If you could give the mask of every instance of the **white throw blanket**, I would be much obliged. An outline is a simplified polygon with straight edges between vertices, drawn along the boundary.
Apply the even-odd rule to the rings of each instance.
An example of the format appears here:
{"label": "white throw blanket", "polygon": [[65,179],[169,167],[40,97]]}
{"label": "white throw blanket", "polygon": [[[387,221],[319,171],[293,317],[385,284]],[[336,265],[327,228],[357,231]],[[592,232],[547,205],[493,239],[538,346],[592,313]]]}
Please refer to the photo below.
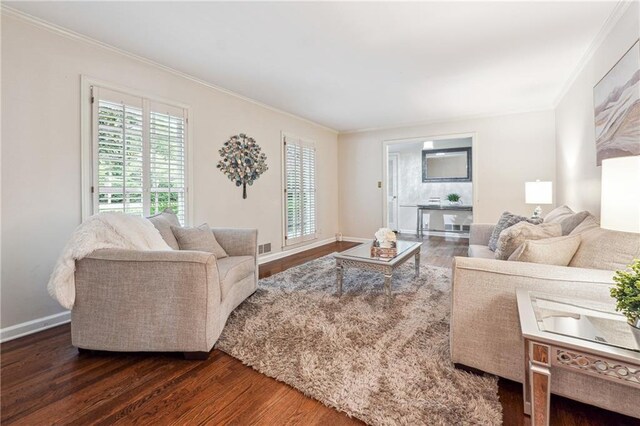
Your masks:
{"label": "white throw blanket", "polygon": [[57,262],[48,284],[48,293],[65,308],[72,309],[75,301],[75,261],[83,258],[98,249],[110,248],[140,250],[172,250],[162,238],[159,232],[149,220],[143,217],[119,213],[102,213],[90,217],[77,228],[66,245]]}

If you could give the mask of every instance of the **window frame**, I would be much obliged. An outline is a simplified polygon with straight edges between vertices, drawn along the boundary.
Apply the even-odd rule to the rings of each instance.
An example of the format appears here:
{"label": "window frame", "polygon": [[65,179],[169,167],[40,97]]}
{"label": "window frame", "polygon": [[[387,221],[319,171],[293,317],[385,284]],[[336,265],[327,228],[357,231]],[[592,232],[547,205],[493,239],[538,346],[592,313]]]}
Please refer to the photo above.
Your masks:
{"label": "window frame", "polygon": [[[307,138],[303,138],[288,132],[281,132],[281,136],[282,186],[281,192],[282,196],[282,248],[287,249],[309,243],[310,241],[317,240],[319,232],[318,227],[318,179],[317,172],[318,168],[317,153],[317,144],[312,140]],[[290,239],[287,235],[287,151],[285,142],[287,138],[298,140],[300,145],[314,148],[314,174],[313,178],[314,198],[314,233]],[[302,227],[304,231],[304,223]]]}
{"label": "window frame", "polygon": [[[126,96],[141,98],[146,107],[153,102],[184,110],[185,126],[184,144],[185,156],[185,190],[184,225],[193,224],[192,158],[191,139],[192,129],[191,110],[189,105],[162,98],[130,88],[82,75],[81,80],[81,106],[80,110],[81,152],[81,216],[82,222],[97,212],[98,192],[94,192],[97,187],[97,155],[93,154],[97,152],[97,129],[93,122],[97,108],[98,102],[92,102],[92,90],[94,86],[108,90],[120,92]],[[145,152],[148,152],[149,138],[149,126],[145,125],[143,131],[144,135],[143,140]],[[147,160],[143,166],[145,171],[148,172],[150,164]],[[150,118],[143,115],[143,120],[147,125]]]}

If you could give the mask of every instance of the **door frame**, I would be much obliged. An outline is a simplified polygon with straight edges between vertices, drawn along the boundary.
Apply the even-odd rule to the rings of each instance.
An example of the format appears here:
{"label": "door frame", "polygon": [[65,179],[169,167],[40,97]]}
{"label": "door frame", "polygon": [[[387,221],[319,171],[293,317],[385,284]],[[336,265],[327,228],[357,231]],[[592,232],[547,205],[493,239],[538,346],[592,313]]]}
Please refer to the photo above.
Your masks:
{"label": "door frame", "polygon": [[[396,144],[427,141],[429,140],[433,141],[450,139],[467,138],[471,137],[472,143],[472,184],[473,202],[472,221],[475,221],[477,208],[480,204],[479,192],[480,186],[478,168],[477,164],[478,160],[478,139],[476,131],[466,133],[443,134],[431,136],[412,137],[384,140],[382,143],[382,201],[382,227],[386,226],[388,219],[388,203],[387,199],[388,189],[388,165],[389,147]],[[398,226],[400,229],[399,222],[399,215],[398,218]],[[398,203],[398,210],[400,208]]]}
{"label": "door frame", "polygon": [[[388,168],[388,164],[392,159],[392,155],[395,159],[396,167],[395,171],[396,177],[395,175],[396,195],[395,204],[396,230],[398,231],[400,230],[399,225],[399,203],[397,195],[399,188],[399,181],[398,183],[399,178],[398,173],[399,157],[399,153],[388,153],[388,157],[387,166]],[[389,228],[388,217],[388,204],[389,200],[388,199],[389,195],[387,191],[385,194],[387,203],[387,214],[384,226]],[[386,188],[388,192],[388,184],[385,188]]]}

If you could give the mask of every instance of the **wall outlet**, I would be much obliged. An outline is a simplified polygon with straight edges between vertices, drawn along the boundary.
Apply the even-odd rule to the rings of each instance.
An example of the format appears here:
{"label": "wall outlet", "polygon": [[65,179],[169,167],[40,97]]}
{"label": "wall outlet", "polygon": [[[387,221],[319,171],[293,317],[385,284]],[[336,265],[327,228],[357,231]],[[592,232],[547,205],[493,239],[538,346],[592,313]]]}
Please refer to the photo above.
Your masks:
{"label": "wall outlet", "polygon": [[377,187],[380,188],[382,188],[382,182],[380,181],[377,182]]}

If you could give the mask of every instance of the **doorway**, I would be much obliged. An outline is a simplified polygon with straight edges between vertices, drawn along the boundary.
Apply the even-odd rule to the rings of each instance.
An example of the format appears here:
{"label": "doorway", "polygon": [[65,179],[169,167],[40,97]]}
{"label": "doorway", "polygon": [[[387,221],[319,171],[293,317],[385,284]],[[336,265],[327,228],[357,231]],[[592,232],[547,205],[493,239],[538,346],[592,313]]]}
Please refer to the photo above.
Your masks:
{"label": "doorway", "polygon": [[477,170],[475,166],[477,151],[474,133],[403,139],[383,142],[383,225],[399,232],[400,236],[417,237],[421,238],[425,235],[437,235],[461,237],[468,237],[468,232],[473,219],[473,208],[477,203]]}

